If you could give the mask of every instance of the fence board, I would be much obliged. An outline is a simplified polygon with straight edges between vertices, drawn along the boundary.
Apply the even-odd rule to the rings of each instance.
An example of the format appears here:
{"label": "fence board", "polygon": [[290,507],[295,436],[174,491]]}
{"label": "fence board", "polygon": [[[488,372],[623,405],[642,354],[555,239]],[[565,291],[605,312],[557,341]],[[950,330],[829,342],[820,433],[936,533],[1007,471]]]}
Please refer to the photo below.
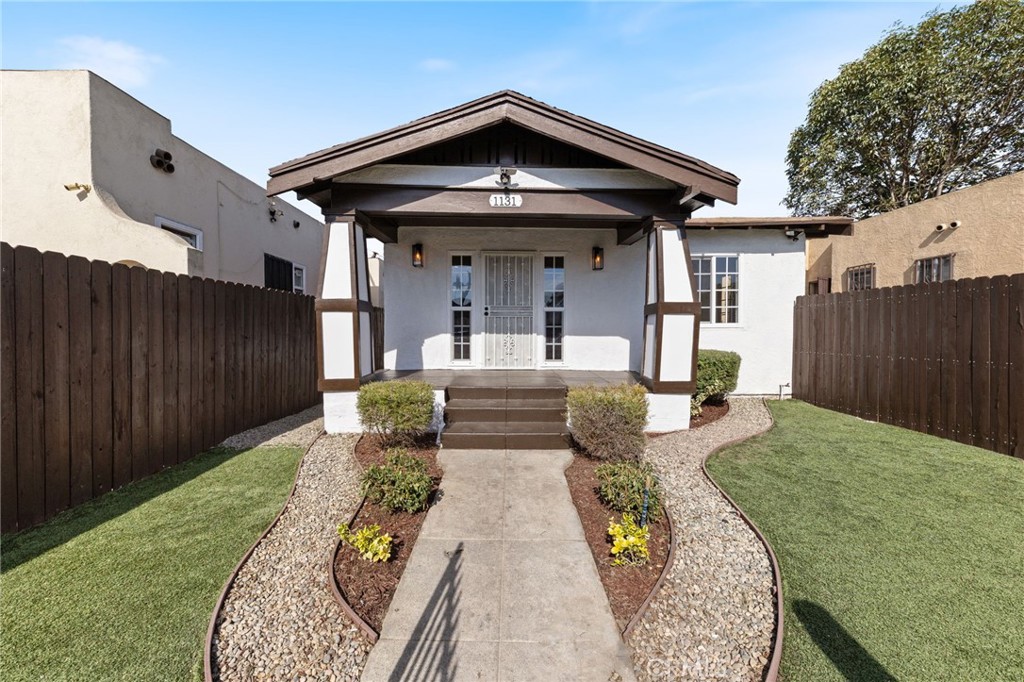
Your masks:
{"label": "fence board", "polygon": [[17,466],[19,527],[35,525],[46,518],[45,501],[45,434],[43,296],[43,261],[41,252],[18,246],[15,250],[15,336],[16,348],[14,353],[17,409]]}
{"label": "fence board", "polygon": [[70,502],[70,420],[68,395],[70,375],[68,325],[68,259],[57,253],[43,253],[43,287],[45,294],[43,301],[44,376],[45,454],[45,506],[48,517],[67,508]]}
{"label": "fence board", "polygon": [[16,349],[14,281],[14,249],[8,243],[0,244],[0,317],[0,364],[0,467],[8,474],[0,479],[0,532],[15,532],[18,528],[17,431],[17,406],[14,362],[9,361]]}
{"label": "fence board", "polygon": [[0,410],[0,526],[4,532],[26,529],[63,510],[189,458],[218,443],[232,433],[308,407],[317,401],[313,297],[98,262],[0,243]]}
{"label": "fence board", "polygon": [[92,437],[91,446],[93,478],[90,497],[96,497],[110,490],[113,484],[113,404],[112,341],[113,337],[112,320],[112,270],[110,264],[95,260],[91,265],[91,361],[92,383],[91,390],[92,412]]}
{"label": "fence board", "polygon": [[132,465],[134,428],[133,381],[133,368],[135,360],[132,356],[133,343],[131,270],[125,265],[116,264],[111,267],[111,343],[112,377],[111,388],[113,457],[112,488],[117,489],[132,480]]}
{"label": "fence board", "polygon": [[67,262],[68,271],[69,345],[69,391],[70,443],[69,462],[70,506],[75,506],[92,498],[93,478],[92,423],[92,372],[91,263],[82,257],[70,257]]}
{"label": "fence board", "polygon": [[799,297],[794,309],[794,396],[828,408],[909,428],[1024,458],[1024,446],[1021,442],[1024,416],[1024,274],[897,287],[872,291]]}

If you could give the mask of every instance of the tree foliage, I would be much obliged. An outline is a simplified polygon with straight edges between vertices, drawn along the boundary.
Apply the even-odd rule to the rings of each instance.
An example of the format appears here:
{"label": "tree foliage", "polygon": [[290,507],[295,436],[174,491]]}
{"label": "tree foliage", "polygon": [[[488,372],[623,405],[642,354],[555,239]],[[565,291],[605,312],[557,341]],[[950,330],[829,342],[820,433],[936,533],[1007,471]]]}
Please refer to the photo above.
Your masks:
{"label": "tree foliage", "polygon": [[784,202],[795,214],[869,216],[1024,169],[1024,4],[1019,0],[981,0],[971,5],[929,15],[916,27],[895,26],[860,59],[843,66],[836,78],[825,82],[812,94],[807,119],[791,136],[787,157],[789,190]]}

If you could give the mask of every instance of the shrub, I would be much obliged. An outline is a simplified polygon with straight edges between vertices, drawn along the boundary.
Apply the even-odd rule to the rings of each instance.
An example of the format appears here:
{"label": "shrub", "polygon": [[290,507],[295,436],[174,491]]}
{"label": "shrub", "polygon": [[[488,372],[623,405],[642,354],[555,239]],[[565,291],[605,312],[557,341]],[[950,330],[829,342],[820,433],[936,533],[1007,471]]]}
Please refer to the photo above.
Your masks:
{"label": "shrub", "polygon": [[379,525],[366,526],[353,533],[349,528],[348,524],[341,524],[338,528],[339,536],[357,551],[363,559],[373,562],[385,562],[390,559],[392,547],[392,536],[382,533]]}
{"label": "shrub", "polygon": [[433,483],[426,470],[425,462],[408,454],[403,448],[396,448],[388,451],[384,465],[370,466],[364,474],[362,483],[363,493],[372,501],[381,505],[390,512],[403,511],[413,513],[426,509]]}
{"label": "shrub", "polygon": [[600,459],[637,459],[646,445],[644,430],[647,424],[648,408],[645,388],[638,385],[621,385],[606,387],[585,386],[569,389],[567,400],[570,422],[570,431],[576,443],[590,455]]}
{"label": "shrub", "polygon": [[617,523],[612,519],[609,526],[608,533],[612,540],[611,554],[615,557],[612,563],[617,566],[624,565],[644,565],[649,559],[649,553],[648,542],[650,534],[647,526],[638,526],[631,515],[623,514],[621,523]]}
{"label": "shrub", "polygon": [[386,446],[410,442],[429,428],[434,414],[434,391],[429,383],[418,381],[391,381],[370,383],[361,387],[357,397],[357,408],[361,423],[364,428],[377,434]]}
{"label": "shrub", "polygon": [[633,462],[616,462],[602,464],[596,468],[595,472],[599,480],[599,497],[614,511],[631,514],[636,518],[641,518],[643,512],[644,490],[650,480],[650,488],[648,492],[648,516],[659,514],[661,507],[661,492],[660,483],[650,464]]}
{"label": "shrub", "polygon": [[698,350],[698,360],[696,389],[691,400],[691,416],[699,416],[703,403],[708,400],[722,400],[736,388],[741,359],[737,353],[717,350]]}

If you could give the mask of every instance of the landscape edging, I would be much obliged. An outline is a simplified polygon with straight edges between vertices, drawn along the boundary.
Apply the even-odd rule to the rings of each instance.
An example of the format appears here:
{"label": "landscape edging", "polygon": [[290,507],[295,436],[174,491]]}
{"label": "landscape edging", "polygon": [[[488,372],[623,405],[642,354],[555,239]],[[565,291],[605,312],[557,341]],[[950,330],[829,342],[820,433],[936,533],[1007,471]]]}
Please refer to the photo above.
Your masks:
{"label": "landscape edging", "polygon": [[327,433],[322,429],[306,448],[298,464],[294,480],[288,495],[279,512],[265,530],[243,556],[231,573],[224,586],[215,605],[208,628],[204,646],[204,682],[214,682],[212,667],[212,655],[213,639],[216,631],[218,618],[223,608],[227,596],[241,569],[251,556],[255,550],[276,526],[288,508],[296,490],[301,470],[307,456],[317,442]]}
{"label": "landscape edging", "polygon": [[781,660],[784,628],[783,608],[783,598],[781,573],[776,556],[769,542],[756,525],[742,510],[739,506],[712,477],[707,468],[707,460],[713,455],[727,448],[768,432],[776,425],[767,403],[767,398],[761,399],[769,418],[769,425],[760,431],[722,443],[703,456],[701,463],[701,468],[705,477],[733,508],[758,539],[767,551],[770,561],[776,595],[776,624],[771,653],[763,682],[777,682]]}
{"label": "landscape edging", "polygon": [[[337,556],[343,545],[343,540],[339,537],[333,549],[329,554],[327,566],[328,576],[332,595],[347,616],[370,640],[372,644],[376,644],[379,639],[379,633],[353,609],[345,597],[338,582],[335,567]],[[347,523],[351,527],[356,517],[361,510],[367,498],[364,496],[348,519]]]}
{"label": "landscape edging", "polygon": [[624,641],[628,640],[636,626],[646,613],[654,598],[662,587],[675,560],[675,535],[674,526],[667,502],[665,502],[663,512],[668,521],[669,531],[669,550],[665,565],[650,592],[621,632],[621,637]]}

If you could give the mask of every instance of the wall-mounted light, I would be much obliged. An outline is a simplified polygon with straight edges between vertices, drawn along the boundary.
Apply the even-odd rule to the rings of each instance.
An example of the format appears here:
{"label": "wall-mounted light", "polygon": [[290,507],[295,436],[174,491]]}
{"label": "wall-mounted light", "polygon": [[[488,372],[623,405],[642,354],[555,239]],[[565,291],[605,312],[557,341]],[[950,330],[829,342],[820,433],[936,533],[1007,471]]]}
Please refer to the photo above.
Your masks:
{"label": "wall-mounted light", "polygon": [[174,172],[175,168],[172,162],[172,156],[168,151],[157,148],[150,158],[151,165],[155,168],[169,174]]}
{"label": "wall-mounted light", "polygon": [[499,177],[496,184],[506,190],[513,189],[518,187],[518,183],[513,183],[511,177],[517,173],[517,169],[514,167],[508,167],[500,166],[495,169],[495,172]]}
{"label": "wall-mounted light", "polygon": [[296,220],[294,220],[292,224],[294,229],[298,229],[300,226],[300,221]]}
{"label": "wall-mounted light", "polygon": [[76,183],[65,184],[64,187],[67,191],[79,191],[84,193],[88,193],[92,190],[92,186],[89,184],[76,182]]}
{"label": "wall-mounted light", "polygon": [[787,229],[785,232],[785,236],[791,240],[795,242],[799,240],[799,231],[792,229]]}
{"label": "wall-mounted light", "polygon": [[417,243],[412,246],[412,264],[414,268],[422,268],[424,264],[424,252],[422,243]]}
{"label": "wall-mounted light", "polygon": [[269,217],[271,222],[276,222],[278,217],[284,215],[282,210],[277,208],[276,203],[271,202],[268,208]]}
{"label": "wall-mounted light", "polygon": [[604,249],[601,247],[593,247],[592,252],[592,270],[598,271],[604,269]]}

